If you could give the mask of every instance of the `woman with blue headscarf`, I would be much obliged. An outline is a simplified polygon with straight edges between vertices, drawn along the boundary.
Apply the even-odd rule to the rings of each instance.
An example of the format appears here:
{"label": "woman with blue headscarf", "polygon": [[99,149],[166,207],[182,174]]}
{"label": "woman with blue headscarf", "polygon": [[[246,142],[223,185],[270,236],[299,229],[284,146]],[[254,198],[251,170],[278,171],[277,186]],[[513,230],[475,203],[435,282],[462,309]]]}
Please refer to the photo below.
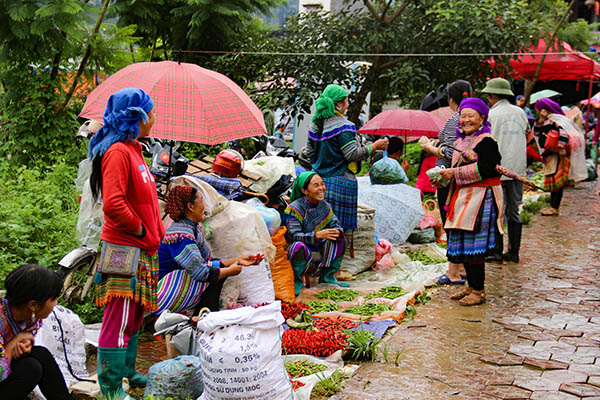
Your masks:
{"label": "woman with blue headscarf", "polygon": [[127,88],[111,94],[103,115],[104,125],[92,138],[89,145],[89,156],[93,165],[90,180],[93,195],[102,197],[105,222],[102,229],[101,239],[105,243],[127,246],[122,248],[133,249],[138,256],[135,276],[100,273],[96,276],[97,291],[96,304],[105,307],[99,342],[97,367],[99,384],[104,396],[114,399],[122,399],[127,397],[122,388],[122,378],[127,377],[131,386],[146,386],[147,378],[135,371],[138,335],[145,312],[155,311],[157,307],[158,255],[161,240],[165,233],[160,214],[155,184],[141,151],[141,145],[136,139],[148,136],[155,120],[153,100],[141,89]]}
{"label": "woman with blue headscarf", "polygon": [[[446,206],[447,216],[445,227],[448,237],[447,257],[450,262],[464,265],[467,275],[468,287],[450,297],[459,301],[460,305],[468,306],[480,304],[485,301],[485,256],[494,249],[497,231],[502,232],[503,220],[501,212],[504,208],[500,174],[495,170],[501,161],[498,145],[490,133],[490,124],[488,120],[489,107],[479,98],[464,98],[459,107],[459,126],[456,133],[458,139],[453,146],[460,151],[453,151],[451,167],[440,172],[444,179],[452,182]],[[460,153],[473,151],[477,156],[475,161],[465,160]]]}

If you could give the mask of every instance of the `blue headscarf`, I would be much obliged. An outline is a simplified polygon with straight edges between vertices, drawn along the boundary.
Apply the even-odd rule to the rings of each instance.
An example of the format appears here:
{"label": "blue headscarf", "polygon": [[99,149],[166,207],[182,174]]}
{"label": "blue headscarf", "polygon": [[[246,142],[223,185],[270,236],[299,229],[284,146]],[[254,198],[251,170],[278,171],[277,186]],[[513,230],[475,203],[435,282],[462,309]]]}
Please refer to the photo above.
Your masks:
{"label": "blue headscarf", "polygon": [[[466,98],[461,101],[459,108],[459,112],[464,109],[468,108],[473,109],[479,113],[484,119],[484,121],[481,127],[478,131],[473,133],[474,137],[480,135],[484,133],[488,133],[491,131],[490,127],[491,125],[489,121],[488,122],[489,109],[488,105],[481,99],[472,97],[473,98]],[[457,138],[462,139],[466,136],[465,135],[461,128],[460,129],[460,123],[456,129]]]}
{"label": "blue headscarf", "polygon": [[148,121],[148,113],[153,109],[154,105],[153,101],[147,93],[141,89],[135,88],[126,88],[113,93],[109,98],[103,116],[104,124],[94,135],[90,141],[88,149],[88,157],[91,159],[103,155],[112,144],[136,139],[140,133],[139,128],[140,120],[144,122]]}

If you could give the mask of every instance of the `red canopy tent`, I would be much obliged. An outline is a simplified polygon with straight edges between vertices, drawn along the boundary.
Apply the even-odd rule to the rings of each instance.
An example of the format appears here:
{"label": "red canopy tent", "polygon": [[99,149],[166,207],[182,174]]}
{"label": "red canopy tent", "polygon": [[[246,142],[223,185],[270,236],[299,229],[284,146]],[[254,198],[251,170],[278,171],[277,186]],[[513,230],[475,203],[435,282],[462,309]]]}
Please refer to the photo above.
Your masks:
{"label": "red canopy tent", "polygon": [[[559,47],[557,43],[549,49],[548,53],[545,58],[538,77],[538,81],[569,80],[600,79],[600,65],[588,56],[576,50],[573,50],[569,44],[565,42],[561,42]],[[546,50],[546,43],[544,39],[540,39],[537,45],[530,46],[530,53],[525,52],[519,55],[517,59],[510,59],[510,65],[514,71],[512,73],[514,79],[525,80],[533,78],[540,62],[542,56]],[[494,59],[487,61],[492,67],[496,66]]]}

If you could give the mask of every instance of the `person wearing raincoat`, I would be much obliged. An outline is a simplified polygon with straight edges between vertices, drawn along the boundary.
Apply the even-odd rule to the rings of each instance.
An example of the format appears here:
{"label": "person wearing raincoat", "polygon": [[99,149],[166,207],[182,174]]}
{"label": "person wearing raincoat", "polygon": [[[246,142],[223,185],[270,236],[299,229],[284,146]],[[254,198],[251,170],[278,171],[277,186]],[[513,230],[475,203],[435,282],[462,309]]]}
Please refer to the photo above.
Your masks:
{"label": "person wearing raincoat", "polygon": [[548,98],[542,98],[535,103],[535,108],[540,117],[533,128],[538,139],[539,148],[543,149],[542,154],[544,169],[544,190],[551,192],[550,206],[541,210],[540,214],[546,216],[557,216],[565,187],[574,186],[575,182],[588,178],[584,152],[585,148],[583,134],[570,119],[566,117],[559,104]]}
{"label": "person wearing raincoat", "polygon": [[329,204],[325,199],[326,188],[323,180],[316,172],[308,171],[299,174],[294,183],[290,197],[290,203],[286,211],[286,224],[287,228],[286,239],[289,244],[288,252],[294,273],[295,293],[298,297],[303,286],[303,281],[301,275],[307,271],[313,256],[313,252],[318,251],[321,255],[321,261],[318,268],[320,272],[319,282],[348,287],[348,283],[338,282],[333,275],[340,269],[346,243],[342,227]]}

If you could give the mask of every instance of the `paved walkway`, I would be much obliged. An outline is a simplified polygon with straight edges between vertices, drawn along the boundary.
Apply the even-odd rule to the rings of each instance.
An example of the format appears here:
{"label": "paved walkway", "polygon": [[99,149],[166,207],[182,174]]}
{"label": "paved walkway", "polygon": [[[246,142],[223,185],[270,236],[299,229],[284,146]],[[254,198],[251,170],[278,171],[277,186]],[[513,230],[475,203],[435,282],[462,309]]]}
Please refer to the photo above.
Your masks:
{"label": "paved walkway", "polygon": [[560,217],[536,216],[524,230],[520,264],[487,264],[487,304],[476,307],[462,307],[448,297],[456,288],[441,288],[433,293],[433,301],[420,308],[414,320],[404,322],[380,348],[378,362],[364,364],[333,399],[345,400],[360,399],[545,399],[600,399],[600,201],[595,183],[585,183],[565,193]]}

